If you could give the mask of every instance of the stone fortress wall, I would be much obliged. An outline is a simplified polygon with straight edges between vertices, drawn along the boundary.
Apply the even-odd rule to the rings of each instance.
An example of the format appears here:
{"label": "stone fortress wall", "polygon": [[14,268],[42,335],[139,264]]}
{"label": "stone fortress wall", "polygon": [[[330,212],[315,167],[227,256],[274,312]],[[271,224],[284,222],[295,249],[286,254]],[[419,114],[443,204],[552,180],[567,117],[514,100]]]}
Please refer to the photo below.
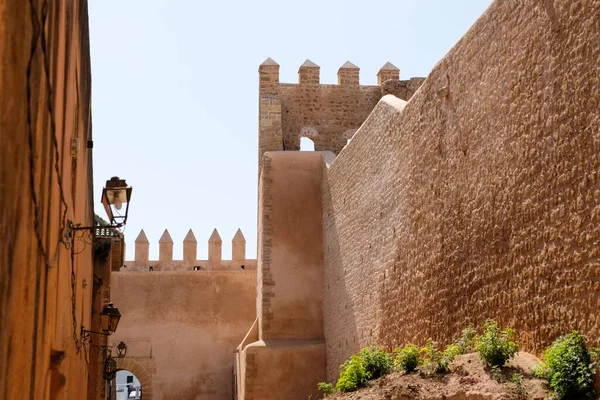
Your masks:
{"label": "stone fortress wall", "polygon": [[223,400],[232,398],[233,384],[233,352],[255,319],[256,283],[256,270],[239,270],[232,271],[215,270],[205,271],[158,271],[150,273],[132,272],[113,272],[111,276],[111,299],[123,314],[117,332],[110,337],[111,343],[125,342],[128,347],[127,356],[119,360],[119,368],[129,368],[142,382],[143,399],[148,400],[189,399]]}
{"label": "stone fortress wall", "polygon": [[390,348],[408,342],[423,343],[428,336],[445,344],[469,323],[480,325],[487,317],[518,330],[523,349],[539,354],[556,336],[579,328],[595,346],[600,344],[600,20],[600,2],[527,2],[519,0],[496,1],[433,70],[425,82],[407,104],[388,98],[381,101],[325,174],[323,188],[324,246],[324,328],[327,353],[328,380],[336,379],[339,365],[352,353],[375,341]]}
{"label": "stone fortress wall", "polygon": [[135,240],[135,259],[126,261],[119,270],[111,274],[111,299],[123,314],[117,333],[111,336],[111,342],[124,341],[129,347],[127,356],[119,361],[122,368],[131,367],[142,383],[143,399],[196,399],[219,400],[232,398],[233,380],[234,350],[256,318],[256,259],[246,260],[246,241],[240,229],[232,239],[232,260],[222,260],[222,240],[216,228],[208,240],[208,260],[197,260],[197,240],[191,229],[183,240],[183,260],[173,260],[174,243],[167,229],[159,240],[159,260],[149,259],[150,243],[143,229]]}
{"label": "stone fortress wall", "polygon": [[[368,89],[359,85],[357,68],[348,64],[339,71],[339,85],[319,85],[319,68],[309,61],[300,68],[300,84],[279,84],[278,65],[270,59],[260,66],[258,269],[191,272],[197,262],[194,255],[184,256],[185,267],[172,261],[172,240],[161,240],[161,255],[156,273],[114,273],[115,300],[128,314],[118,335],[145,334],[162,348],[160,380],[180,379],[181,387],[194,387],[196,392],[181,392],[181,399],[200,393],[208,398],[269,399],[304,399],[314,394],[318,380],[335,380],[341,363],[360,348],[375,342],[390,348],[409,342],[422,343],[428,336],[445,344],[469,323],[479,325],[488,317],[518,329],[523,349],[537,354],[558,335],[579,328],[598,346],[600,334],[600,114],[600,2],[532,2],[497,0],[434,69],[419,89],[416,80],[403,83],[388,64],[380,73],[379,86]],[[314,139],[316,152],[284,152],[298,149],[300,135]],[[146,257],[131,269],[147,270]],[[206,268],[225,268],[209,259]],[[218,364],[202,364],[213,355]],[[145,244],[140,246],[140,254],[147,254]],[[227,335],[227,345],[216,346]],[[220,378],[202,382],[207,375]],[[229,383],[234,389],[218,390]]]}

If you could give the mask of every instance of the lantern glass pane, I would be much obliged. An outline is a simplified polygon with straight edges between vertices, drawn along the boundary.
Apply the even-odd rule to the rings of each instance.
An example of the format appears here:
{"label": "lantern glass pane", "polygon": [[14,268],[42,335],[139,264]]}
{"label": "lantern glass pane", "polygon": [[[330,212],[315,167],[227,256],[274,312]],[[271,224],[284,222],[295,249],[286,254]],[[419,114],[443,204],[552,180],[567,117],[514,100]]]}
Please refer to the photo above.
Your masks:
{"label": "lantern glass pane", "polygon": [[100,314],[100,318],[101,326],[102,331],[108,331],[110,326],[109,327],[110,321],[110,316],[108,315]]}
{"label": "lantern glass pane", "polygon": [[110,332],[112,333],[116,331],[118,323],[119,323],[120,315],[112,315],[111,317],[111,321]]}

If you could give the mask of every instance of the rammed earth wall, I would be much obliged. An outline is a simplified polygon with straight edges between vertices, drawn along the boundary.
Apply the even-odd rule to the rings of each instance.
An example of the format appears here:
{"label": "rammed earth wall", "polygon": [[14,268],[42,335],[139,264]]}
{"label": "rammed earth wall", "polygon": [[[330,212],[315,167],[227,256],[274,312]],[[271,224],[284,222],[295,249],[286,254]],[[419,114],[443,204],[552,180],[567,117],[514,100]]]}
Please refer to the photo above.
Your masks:
{"label": "rammed earth wall", "polygon": [[361,347],[377,341],[389,348],[410,341],[422,343],[428,336],[445,343],[469,323],[480,324],[489,316],[517,329],[524,349],[538,353],[558,335],[579,327],[596,345],[600,336],[600,187],[599,177],[600,124],[600,1],[539,1],[497,0],[437,66],[403,111],[382,101],[329,169],[324,182],[324,319],[329,379],[334,379],[343,360]]}

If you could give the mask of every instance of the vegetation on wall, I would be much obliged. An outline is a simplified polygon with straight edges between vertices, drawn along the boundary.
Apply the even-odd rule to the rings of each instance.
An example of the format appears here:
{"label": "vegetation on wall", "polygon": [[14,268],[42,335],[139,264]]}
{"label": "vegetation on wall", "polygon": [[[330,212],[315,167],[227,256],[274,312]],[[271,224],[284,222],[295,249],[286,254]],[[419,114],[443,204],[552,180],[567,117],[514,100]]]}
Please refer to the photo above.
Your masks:
{"label": "vegetation on wall", "polygon": [[[493,379],[501,383],[509,381],[514,385],[514,392],[523,399],[528,395],[523,373],[513,373],[508,380],[502,368],[519,350],[515,330],[508,328],[501,328],[495,320],[487,320],[480,330],[481,334],[477,336],[477,330],[471,325],[462,330],[461,335],[442,351],[433,339],[428,339],[422,348],[412,343],[393,350],[392,354],[388,354],[380,347],[372,345],[354,354],[340,366],[340,375],[336,385],[324,382],[318,383],[318,389],[325,397],[336,392],[348,392],[357,390],[370,380],[379,378],[393,371],[409,374],[415,371],[426,377],[451,371],[450,365],[456,356],[477,351],[482,362],[487,368]],[[532,375],[548,380],[549,386],[555,399],[594,398],[594,374],[600,366],[600,349],[587,349],[582,335],[577,330],[560,337],[544,352],[543,363],[534,367]]]}

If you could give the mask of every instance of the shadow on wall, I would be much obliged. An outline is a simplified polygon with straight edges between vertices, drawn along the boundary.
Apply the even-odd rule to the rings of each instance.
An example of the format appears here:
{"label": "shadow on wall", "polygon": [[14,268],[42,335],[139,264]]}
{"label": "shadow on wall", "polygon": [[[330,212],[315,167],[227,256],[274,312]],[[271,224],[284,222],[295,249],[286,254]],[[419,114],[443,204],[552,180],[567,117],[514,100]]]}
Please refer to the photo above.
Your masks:
{"label": "shadow on wall", "polygon": [[[360,346],[354,308],[344,277],[340,273],[346,273],[346,269],[329,268],[325,267],[324,272],[323,288],[324,306],[323,314],[330,316],[335,315],[338,320],[332,321],[328,318],[324,318],[324,332],[330,332],[335,329],[331,328],[343,325],[343,331],[338,331],[335,340],[326,340],[326,350],[328,355],[341,353],[344,358],[348,348],[353,352],[359,352]],[[324,254],[324,266],[331,265],[333,260],[337,260],[345,266],[339,243],[338,229],[335,217],[328,215],[324,215],[323,222],[328,225],[323,227],[324,233],[324,246],[328,246]],[[328,174],[324,170],[322,192],[323,212],[326,213],[333,208],[324,206],[333,203],[332,195],[328,181]],[[339,365],[331,365],[328,361],[327,368],[327,379],[332,383],[339,375]],[[324,164],[323,168],[329,168]],[[333,289],[331,285],[337,285]]]}

